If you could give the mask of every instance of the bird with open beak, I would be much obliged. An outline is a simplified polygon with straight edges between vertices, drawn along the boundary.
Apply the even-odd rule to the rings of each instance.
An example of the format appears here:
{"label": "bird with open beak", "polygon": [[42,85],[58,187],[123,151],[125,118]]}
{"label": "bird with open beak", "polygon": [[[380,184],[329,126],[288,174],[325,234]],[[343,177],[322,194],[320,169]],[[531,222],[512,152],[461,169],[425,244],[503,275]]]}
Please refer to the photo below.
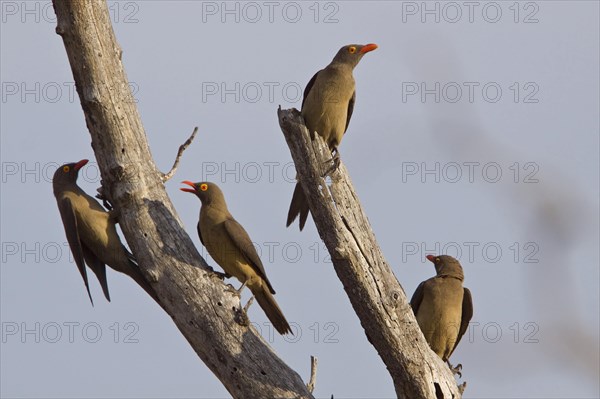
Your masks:
{"label": "bird with open beak", "polygon": [[233,217],[229,211],[222,191],[215,183],[183,181],[192,188],[183,187],[179,190],[194,194],[199,198],[202,204],[197,229],[200,240],[211,256],[223,269],[228,277],[233,276],[243,283],[238,292],[246,286],[250,289],[259,304],[277,331],[281,334],[291,333],[290,326],[274,298],[275,291],[266,275],[264,267],[249,236],[245,230]]}

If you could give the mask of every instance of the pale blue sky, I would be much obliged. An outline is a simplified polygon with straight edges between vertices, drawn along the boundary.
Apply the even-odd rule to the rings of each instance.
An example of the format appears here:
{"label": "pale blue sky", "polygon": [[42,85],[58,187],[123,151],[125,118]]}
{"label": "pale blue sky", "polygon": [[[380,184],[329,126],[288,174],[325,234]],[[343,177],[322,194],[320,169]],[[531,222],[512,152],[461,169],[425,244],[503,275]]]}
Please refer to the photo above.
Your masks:
{"label": "pale blue sky", "polygon": [[[277,122],[276,107],[300,107],[299,89],[345,44],[375,42],[380,48],[366,55],[355,70],[358,103],[340,151],[387,260],[410,298],[419,282],[435,274],[424,255],[438,251],[459,256],[476,305],[472,328],[450,360],[462,363],[468,398],[599,397],[599,370],[599,9],[597,1],[475,2],[471,9],[463,3],[423,2],[344,1],[338,2],[274,2],[271,9],[263,3],[207,2],[125,1],[109,4],[124,63],[157,165],[167,171],[177,150],[196,125],[201,130],[167,189],[193,241],[201,248],[195,229],[200,201],[178,190],[180,180],[211,180],[221,185],[233,214],[258,246],[284,313],[301,330],[294,338],[268,337],[263,311],[253,305],[250,316],[283,359],[308,380],[311,354],[319,358],[316,396],[394,398],[393,384],[381,360],[366,339],[311,220],[303,233],[284,226],[295,177],[290,155]],[[92,149],[62,41],[56,33],[51,3],[2,1],[1,52],[2,260],[0,288],[2,325],[0,391],[3,397],[146,397],[225,398],[228,394],[188,345],[167,315],[127,278],[110,270],[108,278],[112,302],[106,303],[96,280],[90,283],[96,306],[92,308],[77,270],[71,259],[49,180],[59,163],[90,158],[79,184],[91,194],[99,184]]]}

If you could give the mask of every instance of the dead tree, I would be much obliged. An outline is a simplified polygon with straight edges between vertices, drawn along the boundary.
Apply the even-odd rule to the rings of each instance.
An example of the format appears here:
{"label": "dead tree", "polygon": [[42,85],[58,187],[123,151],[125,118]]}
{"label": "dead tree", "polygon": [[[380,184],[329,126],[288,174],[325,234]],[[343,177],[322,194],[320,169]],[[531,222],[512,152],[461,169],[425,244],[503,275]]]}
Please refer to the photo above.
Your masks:
{"label": "dead tree", "polygon": [[234,398],[313,398],[300,376],[279,358],[251,325],[245,322],[240,306],[239,297],[231,293],[201,257],[183,228],[163,185],[164,176],[157,168],[153,160],[141,120],[130,90],[121,59],[121,50],[116,41],[110,20],[107,5],[104,0],[66,1],[54,0],[54,7],[57,17],[57,32],[63,39],[103,182],[103,193],[117,210],[121,229],[146,278],[156,292],[162,307],[167,312],[198,355]]}
{"label": "dead tree", "polygon": [[[154,163],[142,123],[131,92],[121,60],[121,50],[116,41],[105,0],[67,1],[53,0],[57,23],[56,31],[63,39],[103,183],[102,191],[115,208],[123,233],[146,278],[156,292],[162,306],[202,360],[235,398],[313,398],[298,374],[281,360],[248,322],[240,306],[239,297],[231,292],[200,256],[183,227],[162,184],[172,173],[162,174]],[[291,111],[280,111],[280,119],[319,231],[331,253],[335,268],[365,329],[367,337],[376,348],[390,371],[398,396],[410,398],[459,397],[455,381],[447,367],[430,351],[419,330],[402,289],[383,259],[342,164],[331,187],[326,186],[320,174],[320,166],[326,151],[320,139],[311,142],[299,116]]]}

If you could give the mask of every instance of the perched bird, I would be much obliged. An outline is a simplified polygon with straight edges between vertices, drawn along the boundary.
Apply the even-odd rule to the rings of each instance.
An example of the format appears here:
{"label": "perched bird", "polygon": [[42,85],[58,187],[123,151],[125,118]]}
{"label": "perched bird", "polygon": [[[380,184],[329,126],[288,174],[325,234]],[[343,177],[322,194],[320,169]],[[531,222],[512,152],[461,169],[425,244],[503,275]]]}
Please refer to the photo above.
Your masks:
{"label": "perched bird", "polygon": [[426,340],[432,349],[443,361],[447,362],[454,373],[460,374],[461,364],[454,368],[449,364],[449,359],[468,327],[469,322],[473,314],[473,308],[472,297],[469,289],[463,287],[464,276],[462,267],[458,261],[452,257],[447,255],[434,256],[429,254],[426,258],[434,264],[436,271],[436,276],[420,283],[411,299],[411,306]]}
{"label": "perched bird", "polygon": [[249,236],[242,226],[234,219],[227,207],[223,193],[218,186],[212,183],[204,182],[194,183],[186,180],[183,183],[193,188],[180,188],[181,191],[192,193],[199,197],[202,204],[197,228],[200,240],[211,256],[223,269],[227,275],[236,277],[243,284],[238,291],[239,293],[246,285],[251,291],[275,328],[281,335],[291,332],[290,326],[274,298],[275,291],[266,275],[263,265]]}
{"label": "perched bird", "polygon": [[89,161],[85,159],[75,163],[68,163],[61,166],[57,169],[53,177],[53,191],[56,198],[68,242],[76,264],[84,281],[92,306],[93,301],[90,291],[85,264],[87,264],[97,277],[107,300],[110,301],[106,272],[106,265],[131,277],[155,299],[155,293],[143,277],[132,255],[122,244],[115,228],[115,222],[109,213],[93,198],[84,192],[76,183],[79,170]]}
{"label": "perched bird", "polygon": [[[351,44],[343,47],[339,50],[329,65],[315,74],[308,83],[304,91],[301,113],[312,138],[315,131],[325,140],[332,152],[339,156],[337,149],[348,127],[353,111],[356,97],[353,70],[365,54],[377,48],[377,44],[369,44],[365,45]],[[309,211],[309,207],[304,193],[299,183],[297,182],[288,213],[287,227],[300,215],[299,221],[300,231],[304,227]]]}

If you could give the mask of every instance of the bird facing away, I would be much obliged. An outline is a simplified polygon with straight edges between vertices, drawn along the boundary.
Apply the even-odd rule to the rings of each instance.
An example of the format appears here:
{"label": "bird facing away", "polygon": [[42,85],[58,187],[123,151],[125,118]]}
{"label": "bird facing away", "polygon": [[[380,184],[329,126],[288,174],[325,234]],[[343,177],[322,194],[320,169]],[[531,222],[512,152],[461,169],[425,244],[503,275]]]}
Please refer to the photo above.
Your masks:
{"label": "bird facing away", "polygon": [[436,276],[422,282],[417,288],[411,299],[411,306],[426,340],[432,349],[441,359],[449,364],[453,372],[458,373],[460,365],[454,368],[449,363],[449,359],[468,327],[469,322],[473,314],[472,296],[469,289],[463,287],[464,274],[460,263],[452,257],[447,255],[434,256],[429,254],[426,258],[434,264],[436,271]]}
{"label": "bird facing away", "polygon": [[[325,140],[331,151],[339,155],[337,150],[342,138],[348,127],[353,111],[356,97],[353,70],[365,54],[376,49],[377,44],[369,44],[365,45],[351,44],[343,47],[339,50],[329,65],[315,74],[308,83],[304,91],[301,113],[312,138],[315,131]],[[304,227],[309,211],[308,203],[304,193],[298,182],[295,187],[288,214],[286,227],[292,224],[299,214],[299,225],[301,231]]]}
{"label": "bird facing away", "polygon": [[56,198],[68,242],[76,264],[83,279],[92,305],[93,301],[90,291],[85,264],[92,270],[97,277],[107,300],[110,301],[106,272],[106,265],[117,271],[130,276],[156,300],[155,293],[143,277],[132,255],[122,244],[116,230],[114,218],[93,198],[84,192],[77,184],[78,172],[89,161],[85,159],[75,163],[68,163],[61,166],[57,169],[53,177],[53,191]]}
{"label": "bird facing away", "polygon": [[267,277],[263,265],[249,236],[245,230],[233,217],[227,207],[223,193],[218,186],[212,183],[204,182],[195,183],[188,181],[182,182],[193,188],[180,188],[181,191],[192,193],[199,197],[202,204],[197,228],[200,240],[211,256],[223,269],[227,275],[236,277],[242,284],[238,292],[242,290],[244,286],[248,287],[275,328],[282,335],[291,332],[290,326],[274,298],[275,291]]}

